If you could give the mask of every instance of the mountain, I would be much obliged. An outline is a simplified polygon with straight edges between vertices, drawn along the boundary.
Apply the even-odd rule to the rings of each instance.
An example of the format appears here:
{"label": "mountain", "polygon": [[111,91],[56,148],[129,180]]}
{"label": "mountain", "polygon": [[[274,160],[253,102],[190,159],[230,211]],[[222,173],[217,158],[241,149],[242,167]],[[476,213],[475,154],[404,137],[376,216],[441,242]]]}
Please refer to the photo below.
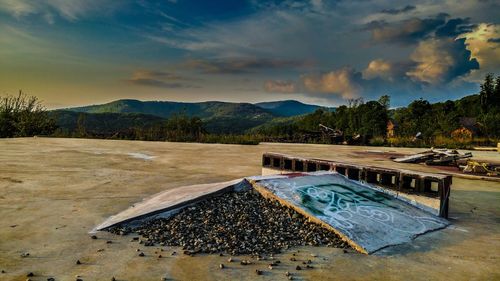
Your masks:
{"label": "mountain", "polygon": [[90,114],[113,113],[130,113],[151,115],[163,118],[169,118],[176,114],[184,114],[190,116],[195,116],[201,118],[206,125],[207,132],[216,133],[241,133],[248,129],[262,124],[276,117],[272,113],[258,106],[248,103],[234,103],[213,101],[193,103],[158,101],[141,101],[128,99],[126,100],[119,100],[104,104],[64,109],[68,111],[86,113]]}
{"label": "mountain", "polygon": [[[190,103],[184,102],[158,101],[142,101],[130,99],[123,99],[104,104],[62,109],[66,113],[61,115],[61,119],[66,119],[69,123],[74,122],[75,115],[69,115],[69,112],[77,113],[96,114],[142,114],[142,115],[121,117],[126,119],[128,123],[132,117],[136,118],[143,115],[153,116],[164,118],[169,118],[177,114],[184,114],[190,116],[195,116],[201,118],[205,125],[206,130],[211,133],[236,134],[240,134],[251,128],[259,126],[280,117],[291,117],[311,113],[321,107],[317,105],[311,105],[292,100],[269,102],[264,102],[255,104],[247,103],[235,103],[214,101]],[[92,116],[95,120],[104,119],[114,116],[112,115],[98,117]]]}
{"label": "mountain", "polygon": [[[254,104],[260,107],[267,110],[277,116],[287,117],[308,114],[313,112],[320,108],[325,108],[317,105],[305,104],[295,100],[282,100],[284,101],[263,102]],[[332,109],[331,107],[326,109]]]}

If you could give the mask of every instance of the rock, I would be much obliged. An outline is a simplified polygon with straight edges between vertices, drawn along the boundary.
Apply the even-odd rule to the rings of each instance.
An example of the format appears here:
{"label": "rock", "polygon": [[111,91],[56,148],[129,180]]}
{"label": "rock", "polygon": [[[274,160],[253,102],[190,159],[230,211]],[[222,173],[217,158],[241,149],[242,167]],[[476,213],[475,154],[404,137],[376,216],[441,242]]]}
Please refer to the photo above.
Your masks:
{"label": "rock", "polygon": [[91,239],[95,239],[99,238],[95,235],[90,236]]}
{"label": "rock", "polygon": [[76,263],[78,265],[82,264],[81,263],[80,260],[77,260]]}
{"label": "rock", "polygon": [[286,275],[287,277],[291,275],[290,272],[286,271],[285,273],[285,277]]}
{"label": "rock", "polygon": [[252,264],[252,262],[248,260],[243,260],[239,263],[242,265],[248,265]]}
{"label": "rock", "polygon": [[33,272],[29,272],[26,276],[29,277],[31,277],[35,276]]}
{"label": "rock", "polygon": [[233,260],[231,256],[227,261],[229,262],[233,262]]}
{"label": "rock", "polygon": [[302,270],[302,269],[298,264],[296,267],[296,270]]}
{"label": "rock", "polygon": [[110,240],[106,241],[106,244],[110,244],[114,243]]}
{"label": "rock", "polygon": [[[157,244],[182,247],[185,254],[191,255],[199,253],[207,253],[218,254],[227,253],[233,255],[254,255],[280,253],[282,249],[304,245],[322,245],[334,247],[348,247],[336,234],[308,220],[294,210],[282,205],[278,202],[264,198],[257,192],[251,190],[239,192],[230,192],[204,200],[191,207],[187,208],[168,218],[157,218],[145,221],[133,228],[125,224],[116,226],[108,230],[113,233],[118,234],[134,232],[140,235],[142,239],[135,237],[131,239],[147,246],[152,246]],[[260,257],[256,260],[265,260]]]}
{"label": "rock", "polygon": [[22,258],[25,258],[31,255],[30,254],[29,252],[25,252],[20,255]]}
{"label": "rock", "polygon": [[111,281],[116,281],[116,279],[117,278],[113,277],[112,276]]}
{"label": "rock", "polygon": [[219,267],[220,269],[224,269],[225,265],[224,267],[224,264],[220,264]]}
{"label": "rock", "polygon": [[255,271],[257,275],[262,275],[263,272],[260,270],[256,269]]}
{"label": "rock", "polygon": [[292,257],[291,259],[290,257],[290,261],[296,261],[296,258]]}
{"label": "rock", "polygon": [[141,251],[138,255],[138,256],[143,257],[146,255],[142,252]]}
{"label": "rock", "polygon": [[47,278],[47,281],[55,281],[55,279],[56,278],[51,277]]}
{"label": "rock", "polygon": [[311,268],[315,268],[313,266],[308,264],[307,266],[306,264],[306,268],[313,269]]}
{"label": "rock", "polygon": [[101,252],[105,250],[102,248],[101,248],[97,250],[97,252]]}

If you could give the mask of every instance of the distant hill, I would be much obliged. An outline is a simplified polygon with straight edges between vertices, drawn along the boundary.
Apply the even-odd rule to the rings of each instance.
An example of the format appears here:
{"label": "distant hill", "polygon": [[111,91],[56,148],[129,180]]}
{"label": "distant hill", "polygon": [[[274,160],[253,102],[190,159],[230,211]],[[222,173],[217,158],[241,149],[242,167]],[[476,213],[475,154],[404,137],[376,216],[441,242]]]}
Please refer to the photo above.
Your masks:
{"label": "distant hill", "polygon": [[[158,101],[142,101],[130,99],[123,99],[104,104],[79,107],[65,109],[60,111],[94,114],[112,113],[117,114],[140,114],[168,118],[176,114],[184,114],[190,116],[196,116],[202,119],[208,132],[214,133],[235,134],[243,133],[247,130],[264,124],[278,117],[288,117],[301,115],[310,113],[321,107],[316,105],[311,105],[292,100],[259,103],[255,104],[245,103],[235,103],[214,101],[190,103],[182,102]],[[60,117],[70,117],[67,114]]]}
{"label": "distant hill", "polygon": [[272,113],[258,106],[248,103],[233,103],[213,101],[209,102],[189,103],[178,102],[158,101],[119,100],[100,105],[95,105],[65,109],[64,111],[77,112],[91,114],[113,113],[118,114],[143,114],[165,118],[169,118],[176,114],[184,114],[190,116],[196,116],[202,119],[208,132],[215,133],[235,134],[242,133],[248,129],[262,124],[275,118]]}
{"label": "distant hill", "polygon": [[[254,104],[267,110],[277,116],[287,117],[308,114],[313,112],[322,107],[317,105],[305,104],[295,100],[283,100],[285,101],[263,102]],[[333,109],[332,107],[327,109]]]}
{"label": "distant hill", "polygon": [[81,125],[87,133],[94,135],[109,137],[121,132],[125,132],[135,127],[150,127],[161,122],[165,121],[165,119],[157,116],[134,113],[87,113],[62,110],[56,110],[49,113],[56,121],[58,128],[64,133],[76,132],[80,121]]}

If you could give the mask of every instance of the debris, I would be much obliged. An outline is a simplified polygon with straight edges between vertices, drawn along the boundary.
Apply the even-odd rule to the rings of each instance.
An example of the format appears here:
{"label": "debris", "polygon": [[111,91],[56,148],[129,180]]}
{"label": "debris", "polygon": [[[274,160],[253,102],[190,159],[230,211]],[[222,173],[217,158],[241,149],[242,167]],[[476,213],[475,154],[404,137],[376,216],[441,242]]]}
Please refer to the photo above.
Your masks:
{"label": "debris", "polygon": [[468,160],[465,166],[461,166],[460,168],[462,168],[464,173],[469,173],[484,174],[488,176],[499,176],[500,174],[500,167],[495,167],[492,165],[488,163],[480,163],[475,161],[469,160]]}
{"label": "debris", "polygon": [[278,253],[287,247],[307,245],[317,246],[322,245],[344,248],[349,247],[347,243],[341,240],[337,235],[317,224],[310,222],[302,215],[293,210],[271,200],[266,199],[256,191],[250,190],[238,192],[231,192],[199,202],[195,206],[184,209],[172,217],[149,220],[132,229],[126,225],[113,227],[108,231],[118,234],[122,232],[133,231],[141,235],[148,244],[163,243],[172,246],[182,246],[185,250],[185,254],[204,253],[227,253],[233,255],[251,254],[255,255],[271,253]]}
{"label": "debris", "polygon": [[430,150],[407,156],[393,159],[393,161],[400,163],[420,163],[425,162],[426,165],[456,165],[457,161],[463,159],[471,158],[473,154],[469,152],[461,155],[457,150],[441,149],[437,149],[431,148]]}

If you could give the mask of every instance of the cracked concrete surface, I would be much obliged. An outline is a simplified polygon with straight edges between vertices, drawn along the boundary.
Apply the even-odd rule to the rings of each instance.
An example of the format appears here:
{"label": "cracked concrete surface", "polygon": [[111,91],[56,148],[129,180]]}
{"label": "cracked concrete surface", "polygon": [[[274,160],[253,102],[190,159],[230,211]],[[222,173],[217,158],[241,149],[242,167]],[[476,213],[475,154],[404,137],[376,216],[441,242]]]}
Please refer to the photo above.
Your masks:
{"label": "cracked concrete surface", "polygon": [[[276,257],[283,263],[271,271],[264,262],[242,267],[239,263],[227,263],[227,257],[204,255],[192,257],[182,255],[180,249],[167,247],[159,260],[154,253],[159,247],[146,247],[130,241],[130,236],[121,237],[99,232],[97,240],[90,239],[87,232],[106,218],[155,193],[178,186],[225,181],[241,177],[261,174],[261,153],[271,151],[307,157],[324,158],[433,172],[438,171],[431,167],[393,163],[378,154],[364,154],[359,152],[371,150],[412,153],[423,149],[358,147],[342,146],[290,144],[264,144],[253,146],[99,140],[42,138],[0,139],[0,271],[0,280],[25,280],[28,272],[36,273],[32,280],[46,280],[49,276],[59,280],[74,280],[77,274],[84,280],[110,280],[113,276],[120,280],[159,280],[162,276],[175,280],[268,280],[285,279],[284,272],[290,271],[300,280],[500,280],[500,255],[500,183],[456,178],[453,179],[450,207],[450,219],[452,227],[416,238],[412,243],[388,248],[372,257],[352,252],[345,254],[340,249],[305,247],[290,250]],[[289,260],[294,252],[298,261],[311,259],[315,268],[298,271],[294,269],[297,263]],[[499,159],[498,152],[474,152],[480,159]],[[131,157],[128,153],[138,153],[155,157],[147,160]],[[145,257],[138,257],[136,248],[144,249]],[[265,270],[262,276],[255,275],[255,269]],[[219,270],[219,263],[224,263],[226,268]],[[20,257],[28,251],[29,257]],[[83,263],[77,266],[77,259]],[[179,253],[171,257],[173,251]]]}

